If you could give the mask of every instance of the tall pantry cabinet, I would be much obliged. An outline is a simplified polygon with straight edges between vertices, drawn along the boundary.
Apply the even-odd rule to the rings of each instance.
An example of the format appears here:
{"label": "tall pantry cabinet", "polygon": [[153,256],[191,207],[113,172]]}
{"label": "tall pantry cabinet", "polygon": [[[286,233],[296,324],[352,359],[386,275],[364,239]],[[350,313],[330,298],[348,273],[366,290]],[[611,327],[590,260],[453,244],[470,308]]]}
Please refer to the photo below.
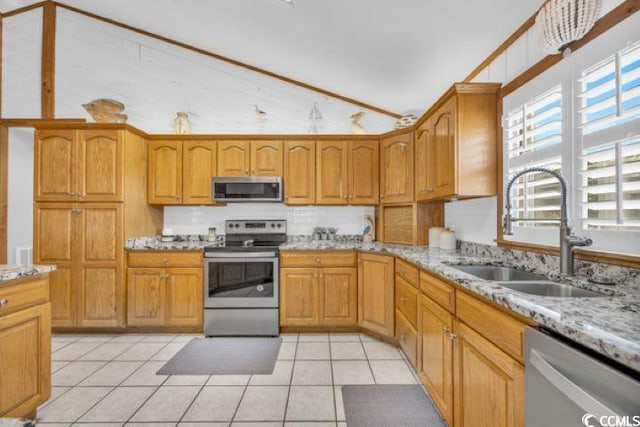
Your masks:
{"label": "tall pantry cabinet", "polygon": [[34,225],[34,261],[39,264],[54,264],[58,269],[50,275],[50,291],[52,310],[52,327],[57,328],[104,328],[125,326],[125,267],[124,244],[128,237],[155,234],[161,229],[162,213],[160,208],[148,206],[146,202],[146,186],[147,156],[146,141],[124,125],[88,125],[60,126],[37,129],[35,134]]}

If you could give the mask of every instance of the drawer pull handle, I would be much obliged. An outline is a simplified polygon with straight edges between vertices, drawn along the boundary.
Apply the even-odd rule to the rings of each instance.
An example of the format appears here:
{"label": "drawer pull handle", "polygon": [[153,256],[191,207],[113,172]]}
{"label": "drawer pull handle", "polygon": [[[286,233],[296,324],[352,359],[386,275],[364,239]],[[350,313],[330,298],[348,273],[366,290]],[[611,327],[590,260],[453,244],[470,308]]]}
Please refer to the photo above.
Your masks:
{"label": "drawer pull handle", "polygon": [[1,299],[0,302],[0,307],[2,307],[8,305],[8,300],[6,299]]}

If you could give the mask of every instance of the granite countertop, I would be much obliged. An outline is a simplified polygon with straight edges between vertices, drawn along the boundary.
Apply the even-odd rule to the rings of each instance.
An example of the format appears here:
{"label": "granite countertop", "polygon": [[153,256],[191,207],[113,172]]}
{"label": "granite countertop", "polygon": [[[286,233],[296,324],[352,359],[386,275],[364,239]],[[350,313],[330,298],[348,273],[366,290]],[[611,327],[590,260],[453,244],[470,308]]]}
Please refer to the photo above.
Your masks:
{"label": "granite countertop", "polygon": [[[504,287],[494,282],[481,279],[456,269],[452,265],[459,264],[498,265],[523,267],[505,259],[471,256],[463,254],[459,251],[451,252],[429,249],[428,247],[358,242],[347,243],[313,242],[289,242],[281,246],[280,250],[345,250],[352,249],[393,254],[444,277],[467,289],[527,318],[635,370],[640,372],[640,280],[636,277],[623,280],[613,287],[592,284],[583,278],[562,279],[552,273],[546,275],[551,279],[608,295],[603,297],[589,298],[565,298],[536,296],[515,291]],[[545,273],[529,266],[528,270]]]}
{"label": "granite countertop", "polygon": [[0,282],[12,280],[26,277],[41,274],[52,272],[56,269],[56,266],[50,265],[30,265],[26,266],[16,265],[0,265]]}
{"label": "granite countertop", "polygon": [[155,236],[139,237],[128,239],[125,246],[125,250],[195,250],[193,251],[202,250],[207,247],[216,246],[220,244],[219,242],[210,242],[204,239],[204,236],[199,236],[195,235],[193,239],[188,238],[191,236],[181,236],[176,240],[168,242],[163,242],[159,236]]}
{"label": "granite countertop", "polygon": [[[618,277],[616,286],[596,285],[581,277],[561,278],[557,273],[557,267],[542,255],[527,253],[524,257],[500,256],[490,251],[480,252],[481,256],[467,254],[460,251],[450,252],[430,249],[424,246],[410,246],[344,239],[337,241],[313,241],[305,238],[292,240],[280,246],[280,250],[358,250],[392,254],[453,281],[461,287],[490,300],[533,321],[635,370],[640,372],[640,272],[629,273],[630,270],[621,273],[615,269]],[[455,264],[499,265],[515,267],[542,274],[553,280],[601,293],[606,296],[593,298],[566,298],[537,296],[508,289],[496,283],[478,278],[454,268]],[[185,241],[161,243],[157,237],[133,238],[127,242],[127,250],[200,250],[215,243],[200,241]]]}

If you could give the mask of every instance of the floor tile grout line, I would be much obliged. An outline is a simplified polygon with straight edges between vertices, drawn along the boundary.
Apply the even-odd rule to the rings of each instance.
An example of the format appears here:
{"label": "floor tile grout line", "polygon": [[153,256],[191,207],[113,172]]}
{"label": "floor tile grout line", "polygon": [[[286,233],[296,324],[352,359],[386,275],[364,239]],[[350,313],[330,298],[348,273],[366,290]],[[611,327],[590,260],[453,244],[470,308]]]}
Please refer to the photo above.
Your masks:
{"label": "floor tile grout line", "polygon": [[196,394],[183,413],[178,421],[178,424],[180,424],[184,418],[185,416],[193,405],[197,398],[199,397],[207,383],[211,377],[211,375],[209,375],[207,379],[202,385]]}
{"label": "floor tile grout line", "polygon": [[299,348],[300,340],[300,334],[298,334],[297,339],[296,349],[294,353],[294,359],[292,365],[291,374],[288,387],[287,394],[283,416],[282,425],[284,427],[287,419],[287,415],[290,397],[291,395],[291,390],[294,372],[295,372],[295,367]]}

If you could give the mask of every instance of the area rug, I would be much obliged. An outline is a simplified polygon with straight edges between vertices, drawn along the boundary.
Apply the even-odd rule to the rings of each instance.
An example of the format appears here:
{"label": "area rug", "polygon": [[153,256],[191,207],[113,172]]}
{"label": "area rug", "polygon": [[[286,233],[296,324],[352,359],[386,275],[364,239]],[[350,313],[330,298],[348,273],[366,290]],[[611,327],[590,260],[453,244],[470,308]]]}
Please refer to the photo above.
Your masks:
{"label": "area rug", "polygon": [[185,346],[156,373],[159,375],[233,375],[272,374],[282,341],[282,338],[237,338],[195,338]]}
{"label": "area rug", "polygon": [[420,385],[349,385],[342,387],[342,393],[346,419],[348,427],[447,427],[429,398]]}

